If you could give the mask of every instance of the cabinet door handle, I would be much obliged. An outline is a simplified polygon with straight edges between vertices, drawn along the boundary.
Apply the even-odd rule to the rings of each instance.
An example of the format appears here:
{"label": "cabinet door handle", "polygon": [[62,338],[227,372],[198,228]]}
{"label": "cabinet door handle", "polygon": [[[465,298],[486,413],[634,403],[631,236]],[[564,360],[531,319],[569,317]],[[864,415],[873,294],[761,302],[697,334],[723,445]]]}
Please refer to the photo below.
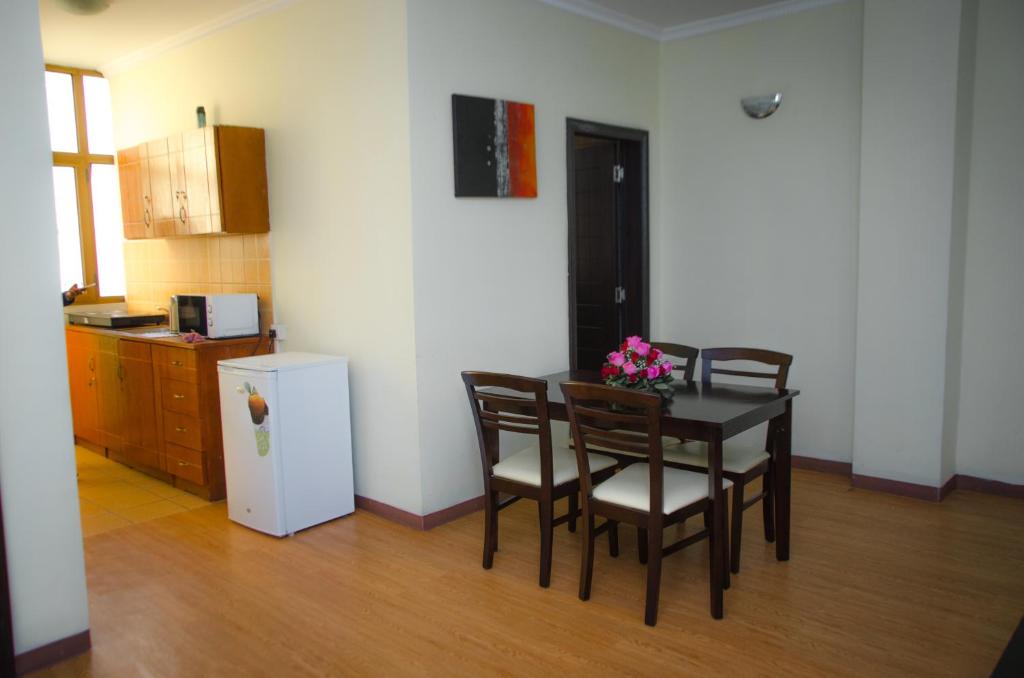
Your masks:
{"label": "cabinet door handle", "polygon": [[95,371],[95,361],[94,357],[90,357],[88,361],[88,367],[89,371]]}
{"label": "cabinet door handle", "polygon": [[147,228],[149,227],[151,223],[151,218],[149,209],[145,209],[144,212],[144,223]]}
{"label": "cabinet door handle", "polygon": [[170,364],[175,367],[183,367],[184,365],[182,361],[174,360],[172,360]]}
{"label": "cabinet door handle", "polygon": [[185,399],[185,395],[176,393],[172,395],[175,400],[181,400]]}
{"label": "cabinet door handle", "polygon": [[181,467],[190,465],[186,462],[180,461],[178,461],[178,466]]}
{"label": "cabinet door handle", "polygon": [[187,432],[187,428],[183,427],[175,427],[176,432],[181,433],[185,433]]}
{"label": "cabinet door handle", "polygon": [[184,206],[185,205],[182,205],[179,210],[179,217],[181,222],[184,223],[186,222],[186,210]]}

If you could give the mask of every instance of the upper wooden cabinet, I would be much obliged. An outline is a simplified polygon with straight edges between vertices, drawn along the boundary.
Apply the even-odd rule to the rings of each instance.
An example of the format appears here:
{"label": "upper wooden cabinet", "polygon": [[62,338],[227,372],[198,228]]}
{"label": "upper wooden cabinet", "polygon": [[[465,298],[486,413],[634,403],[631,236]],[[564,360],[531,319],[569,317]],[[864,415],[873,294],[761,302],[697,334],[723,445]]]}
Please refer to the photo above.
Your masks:
{"label": "upper wooden cabinet", "polygon": [[125,237],[131,239],[225,233],[264,233],[269,231],[269,213],[264,130],[258,128],[214,126],[193,130],[119,151],[118,158]]}

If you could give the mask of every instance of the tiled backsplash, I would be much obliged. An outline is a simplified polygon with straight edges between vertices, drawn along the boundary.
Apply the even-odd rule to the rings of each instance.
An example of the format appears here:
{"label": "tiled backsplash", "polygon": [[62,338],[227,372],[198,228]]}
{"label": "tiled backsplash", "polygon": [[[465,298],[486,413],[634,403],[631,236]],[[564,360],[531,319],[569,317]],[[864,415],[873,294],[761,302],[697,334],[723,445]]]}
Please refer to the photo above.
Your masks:
{"label": "tiled backsplash", "polygon": [[170,295],[197,293],[258,293],[262,329],[265,333],[273,321],[268,234],[135,240],[125,242],[127,301],[131,304],[168,307]]}

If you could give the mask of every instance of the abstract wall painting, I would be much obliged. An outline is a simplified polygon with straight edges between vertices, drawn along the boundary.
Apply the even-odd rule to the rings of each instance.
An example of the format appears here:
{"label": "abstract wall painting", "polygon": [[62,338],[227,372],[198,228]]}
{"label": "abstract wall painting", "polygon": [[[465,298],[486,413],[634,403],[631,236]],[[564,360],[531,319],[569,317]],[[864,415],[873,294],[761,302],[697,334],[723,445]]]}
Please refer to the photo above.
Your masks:
{"label": "abstract wall painting", "polygon": [[523,197],[532,198],[537,196],[534,109],[532,104],[460,95],[452,95],[455,168],[455,197]]}

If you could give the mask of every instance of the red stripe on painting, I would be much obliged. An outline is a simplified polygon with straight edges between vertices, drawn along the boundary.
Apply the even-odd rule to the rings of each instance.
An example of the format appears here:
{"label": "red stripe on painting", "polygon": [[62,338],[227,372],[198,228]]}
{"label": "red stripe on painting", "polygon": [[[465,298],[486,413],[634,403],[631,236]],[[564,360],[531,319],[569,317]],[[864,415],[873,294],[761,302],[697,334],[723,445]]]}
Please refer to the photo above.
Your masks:
{"label": "red stripe on painting", "polygon": [[509,171],[510,181],[510,197],[537,197],[537,184],[535,146],[534,105],[507,101]]}

